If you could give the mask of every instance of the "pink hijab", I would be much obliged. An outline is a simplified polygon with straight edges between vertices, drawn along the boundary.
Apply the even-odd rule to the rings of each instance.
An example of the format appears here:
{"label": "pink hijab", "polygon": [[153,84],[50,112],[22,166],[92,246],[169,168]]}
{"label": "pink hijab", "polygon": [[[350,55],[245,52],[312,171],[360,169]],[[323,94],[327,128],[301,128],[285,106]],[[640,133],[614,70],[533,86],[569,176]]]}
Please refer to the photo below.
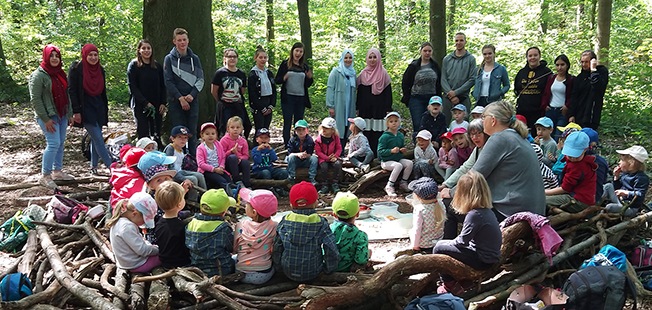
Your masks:
{"label": "pink hijab", "polygon": [[[361,71],[359,76],[357,80],[359,85],[361,84],[367,86],[371,85],[371,90],[373,95],[377,95],[381,94],[384,89],[391,83],[391,79],[383,66],[382,61],[381,55],[379,50],[375,48],[371,48],[367,53],[366,60],[366,67]],[[370,64],[369,57],[372,53],[376,55],[377,59],[376,65],[372,67]]]}

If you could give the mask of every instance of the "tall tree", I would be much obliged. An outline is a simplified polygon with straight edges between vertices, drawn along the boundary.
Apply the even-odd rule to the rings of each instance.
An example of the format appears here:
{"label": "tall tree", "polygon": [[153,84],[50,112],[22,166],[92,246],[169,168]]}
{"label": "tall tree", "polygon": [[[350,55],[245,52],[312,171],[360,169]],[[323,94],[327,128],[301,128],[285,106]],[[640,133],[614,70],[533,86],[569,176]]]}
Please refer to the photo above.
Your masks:
{"label": "tall tree", "polygon": [[7,68],[6,60],[4,52],[2,47],[2,43],[0,39],[0,102],[7,100],[13,100],[16,98],[8,98],[12,96],[9,95],[8,90],[16,89],[16,84]]}
{"label": "tall tree", "polygon": [[[447,9],[448,9],[447,20],[447,25],[449,30],[453,29],[454,22],[454,18],[456,7],[456,0],[448,0]],[[452,35],[452,34],[453,33],[449,34]]]}
{"label": "tall tree", "polygon": [[299,21],[301,35],[301,39],[304,46],[304,51],[305,59],[310,60],[312,59],[312,34],[310,21],[309,10],[309,0],[297,0],[297,5]]}
{"label": "tall tree", "polygon": [[429,33],[430,41],[433,46],[433,52],[432,57],[440,63],[446,54],[446,0],[430,0],[429,28]]}
{"label": "tall tree", "polygon": [[385,13],[385,7],[384,0],[376,0],[377,8],[377,13],[376,11],[377,19],[377,26],[378,36],[379,48],[381,55],[385,56],[386,42],[386,36]]}
{"label": "tall tree", "polygon": [[213,120],[216,105],[210,93],[210,85],[216,66],[215,40],[211,17],[212,7],[211,0],[182,1],[172,0],[160,0],[152,1],[144,0],[143,21],[143,37],[151,40],[156,60],[162,65],[164,58],[172,48],[173,30],[178,27],[186,29],[189,33],[189,46],[195,54],[199,56],[203,68],[205,81],[203,89],[199,96],[200,109],[199,114],[199,124]]}
{"label": "tall tree", "polygon": [[549,13],[549,5],[548,0],[541,0],[540,7],[541,16],[540,17],[540,21],[541,33],[546,34],[548,29]]}
{"label": "tall tree", "polygon": [[266,0],[266,32],[267,44],[268,62],[272,67],[275,63],[275,61],[273,53],[273,49],[271,47],[271,43],[275,40],[274,23],[274,17],[273,8],[274,0]]}
{"label": "tall tree", "polygon": [[601,64],[608,66],[609,60],[610,36],[610,29],[612,17],[612,8],[613,4],[612,0],[599,0],[597,10],[597,23],[595,47],[596,54],[597,54]]}

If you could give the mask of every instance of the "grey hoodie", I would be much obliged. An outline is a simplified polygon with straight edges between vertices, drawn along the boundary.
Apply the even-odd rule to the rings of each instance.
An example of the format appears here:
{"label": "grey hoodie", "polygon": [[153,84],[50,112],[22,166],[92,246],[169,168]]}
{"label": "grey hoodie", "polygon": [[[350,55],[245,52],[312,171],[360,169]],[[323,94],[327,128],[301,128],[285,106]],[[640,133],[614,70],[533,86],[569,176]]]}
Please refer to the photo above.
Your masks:
{"label": "grey hoodie", "polygon": [[164,60],[164,74],[165,84],[169,97],[173,100],[178,100],[178,98],[189,94],[196,98],[203,88],[204,84],[204,74],[199,57],[188,47],[186,56],[181,56],[174,46]]}
{"label": "grey hoodie", "polygon": [[469,92],[471,88],[475,83],[476,63],[475,57],[467,51],[463,56],[459,57],[455,55],[455,50],[453,52],[444,57],[442,65],[442,76],[441,80],[442,92],[445,96],[450,90],[454,90],[457,95],[468,99]]}

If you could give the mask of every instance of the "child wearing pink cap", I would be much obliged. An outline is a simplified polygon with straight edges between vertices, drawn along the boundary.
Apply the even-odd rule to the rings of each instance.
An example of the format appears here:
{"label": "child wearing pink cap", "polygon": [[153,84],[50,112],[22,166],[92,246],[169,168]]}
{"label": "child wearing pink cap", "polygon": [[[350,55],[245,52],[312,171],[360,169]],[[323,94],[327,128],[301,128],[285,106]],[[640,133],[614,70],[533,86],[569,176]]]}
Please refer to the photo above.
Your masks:
{"label": "child wearing pink cap", "polygon": [[272,268],[272,250],[274,241],[276,234],[277,223],[269,218],[277,212],[278,202],[274,194],[268,190],[251,190],[247,188],[242,188],[239,193],[240,199],[244,202],[246,215],[252,220],[244,220],[237,223],[235,231],[233,249],[237,255],[236,270],[245,274],[245,276],[240,282],[252,284],[262,284],[270,280],[274,274],[274,268]]}

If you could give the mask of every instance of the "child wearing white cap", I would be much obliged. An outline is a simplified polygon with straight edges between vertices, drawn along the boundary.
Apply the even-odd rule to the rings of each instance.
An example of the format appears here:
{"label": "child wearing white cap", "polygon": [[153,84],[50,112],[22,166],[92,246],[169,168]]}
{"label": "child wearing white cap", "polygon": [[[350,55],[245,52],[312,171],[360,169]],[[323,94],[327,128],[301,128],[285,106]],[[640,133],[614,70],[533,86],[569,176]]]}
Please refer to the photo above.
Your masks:
{"label": "child wearing white cap", "polygon": [[606,211],[610,213],[618,213],[623,209],[623,203],[619,200],[621,199],[625,202],[629,203],[629,207],[625,212],[625,217],[633,217],[644,205],[647,190],[649,186],[649,178],[645,173],[646,166],[645,162],[648,158],[648,154],[645,148],[639,145],[635,145],[623,150],[616,150],[620,157],[620,161],[613,171],[614,178],[613,183],[608,183],[604,185],[604,195],[606,200],[610,202],[606,206]]}
{"label": "child wearing white cap", "polygon": [[[336,127],[336,120],[330,117],[326,117],[318,128],[319,134],[314,140],[315,144],[315,153],[318,159],[319,171],[318,175],[321,185],[320,194],[326,194],[330,191],[328,184],[330,180],[333,193],[339,192],[339,184],[342,173],[342,160],[340,156],[342,152],[342,147]],[[329,172],[332,172],[332,177],[329,179]]]}
{"label": "child wearing white cap", "polygon": [[366,122],[360,116],[355,118],[348,118],[350,134],[348,140],[349,139],[347,156],[344,158],[351,162],[357,168],[366,174],[370,169],[370,164],[374,157],[374,154],[370,147],[369,142],[362,132],[366,127]]}
{"label": "child wearing white cap", "polygon": [[427,130],[420,130],[416,136],[416,146],[414,150],[414,161],[412,175],[414,180],[423,177],[434,177],[435,173],[436,173],[435,166],[438,162],[438,155],[431,142],[432,134]]}

